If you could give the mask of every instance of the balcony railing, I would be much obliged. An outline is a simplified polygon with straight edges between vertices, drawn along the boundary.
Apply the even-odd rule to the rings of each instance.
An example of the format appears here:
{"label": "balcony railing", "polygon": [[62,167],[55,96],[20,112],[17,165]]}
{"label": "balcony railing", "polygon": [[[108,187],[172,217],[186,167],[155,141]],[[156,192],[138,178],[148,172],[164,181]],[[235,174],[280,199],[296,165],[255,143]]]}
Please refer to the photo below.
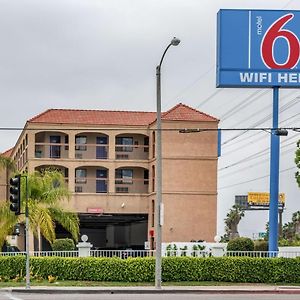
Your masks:
{"label": "balcony railing", "polygon": [[116,159],[119,160],[147,160],[149,157],[149,145],[116,145],[115,147],[115,151]]}
{"label": "balcony railing", "polygon": [[107,159],[108,157],[109,146],[105,144],[76,144],[75,147],[75,159]]}
{"label": "balcony railing", "polygon": [[116,178],[115,181],[115,192],[118,193],[133,193],[144,194],[148,193],[149,181],[148,179],[136,178]]}
{"label": "balcony railing", "polygon": [[68,144],[60,143],[35,143],[35,158],[48,158],[57,159],[64,158],[68,158],[69,154],[69,146]]}
{"label": "balcony railing", "polygon": [[[69,158],[69,144],[61,143],[35,143],[35,158],[53,158],[51,159]],[[115,160],[147,160],[149,157],[149,145],[116,145],[115,150]],[[75,144],[75,159],[108,159],[109,146],[105,144]]]}
{"label": "balcony railing", "polygon": [[[106,178],[84,177],[75,177],[75,193],[108,193],[109,189],[109,180]],[[143,194],[148,194],[148,185],[149,179],[132,178],[128,179],[123,179],[115,179],[115,192],[122,194],[126,193]]]}
{"label": "balcony railing", "polygon": [[108,179],[106,178],[85,177],[76,177],[75,180],[75,193],[107,193],[108,191]]}

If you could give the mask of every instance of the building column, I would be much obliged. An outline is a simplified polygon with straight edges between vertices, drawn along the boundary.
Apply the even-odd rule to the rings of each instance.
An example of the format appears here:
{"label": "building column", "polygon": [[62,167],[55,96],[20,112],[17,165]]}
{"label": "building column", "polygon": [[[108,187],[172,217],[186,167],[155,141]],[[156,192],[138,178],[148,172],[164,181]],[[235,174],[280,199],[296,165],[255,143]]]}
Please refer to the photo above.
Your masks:
{"label": "building column", "polygon": [[69,191],[73,193],[75,192],[75,169],[76,168],[72,167],[68,169],[68,183]]}
{"label": "building column", "polygon": [[109,193],[115,193],[115,168],[114,166],[109,168],[109,175],[108,190]]}
{"label": "building column", "polygon": [[27,134],[27,160],[29,160],[35,158],[35,131],[28,131]]}
{"label": "building column", "polygon": [[109,142],[108,157],[109,160],[115,160],[115,136],[114,134],[110,134],[109,137]]}
{"label": "building column", "polygon": [[72,131],[71,130],[68,134],[69,140],[69,158],[71,159],[75,159],[75,136],[76,134]]}

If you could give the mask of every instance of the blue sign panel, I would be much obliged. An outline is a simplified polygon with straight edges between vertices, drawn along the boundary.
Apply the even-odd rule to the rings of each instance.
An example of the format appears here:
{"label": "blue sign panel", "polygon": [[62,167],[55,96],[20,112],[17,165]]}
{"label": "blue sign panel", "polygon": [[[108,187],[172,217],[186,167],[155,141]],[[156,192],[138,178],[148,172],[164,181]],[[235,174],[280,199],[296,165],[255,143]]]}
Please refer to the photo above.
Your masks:
{"label": "blue sign panel", "polygon": [[217,41],[217,87],[295,87],[300,87],[300,11],[266,10],[220,10],[218,13],[218,21],[217,28],[218,32]]}

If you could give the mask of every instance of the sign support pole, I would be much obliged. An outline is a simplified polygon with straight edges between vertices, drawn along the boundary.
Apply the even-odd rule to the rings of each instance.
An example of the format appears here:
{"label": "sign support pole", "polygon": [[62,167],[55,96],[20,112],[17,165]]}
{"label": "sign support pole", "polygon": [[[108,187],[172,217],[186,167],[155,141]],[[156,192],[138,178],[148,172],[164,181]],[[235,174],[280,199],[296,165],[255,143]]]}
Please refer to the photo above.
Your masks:
{"label": "sign support pole", "polygon": [[276,130],[278,127],[279,101],[279,87],[273,87],[273,124],[271,134],[271,145],[270,168],[270,195],[269,218],[269,251],[278,251],[278,206],[279,184],[279,163],[280,143],[279,136],[275,134]]}

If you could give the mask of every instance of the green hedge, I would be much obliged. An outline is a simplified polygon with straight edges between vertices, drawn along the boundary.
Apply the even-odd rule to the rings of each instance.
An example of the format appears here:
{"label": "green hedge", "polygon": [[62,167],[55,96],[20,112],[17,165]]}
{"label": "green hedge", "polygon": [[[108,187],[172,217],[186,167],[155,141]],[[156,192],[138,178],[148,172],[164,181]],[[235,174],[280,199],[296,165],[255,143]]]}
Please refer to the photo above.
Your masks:
{"label": "green hedge", "polygon": [[51,246],[53,251],[71,251],[75,250],[75,245],[73,240],[68,238],[64,238],[62,239],[56,239]]}
{"label": "green hedge", "polygon": [[[281,282],[290,283],[300,283],[300,258],[258,258],[236,257],[225,257],[221,258],[213,257],[202,258],[196,257],[165,257],[162,262],[162,278],[163,282],[172,281],[215,281],[226,282],[271,283]],[[127,259],[113,258],[74,258],[46,257],[42,258],[31,258],[30,264],[32,274],[47,278],[48,275],[57,276],[59,280],[79,280],[102,281],[139,282],[153,282],[155,274],[155,258],[131,258]],[[0,276],[5,276],[13,278],[18,274],[25,275],[25,257],[0,257]]]}

